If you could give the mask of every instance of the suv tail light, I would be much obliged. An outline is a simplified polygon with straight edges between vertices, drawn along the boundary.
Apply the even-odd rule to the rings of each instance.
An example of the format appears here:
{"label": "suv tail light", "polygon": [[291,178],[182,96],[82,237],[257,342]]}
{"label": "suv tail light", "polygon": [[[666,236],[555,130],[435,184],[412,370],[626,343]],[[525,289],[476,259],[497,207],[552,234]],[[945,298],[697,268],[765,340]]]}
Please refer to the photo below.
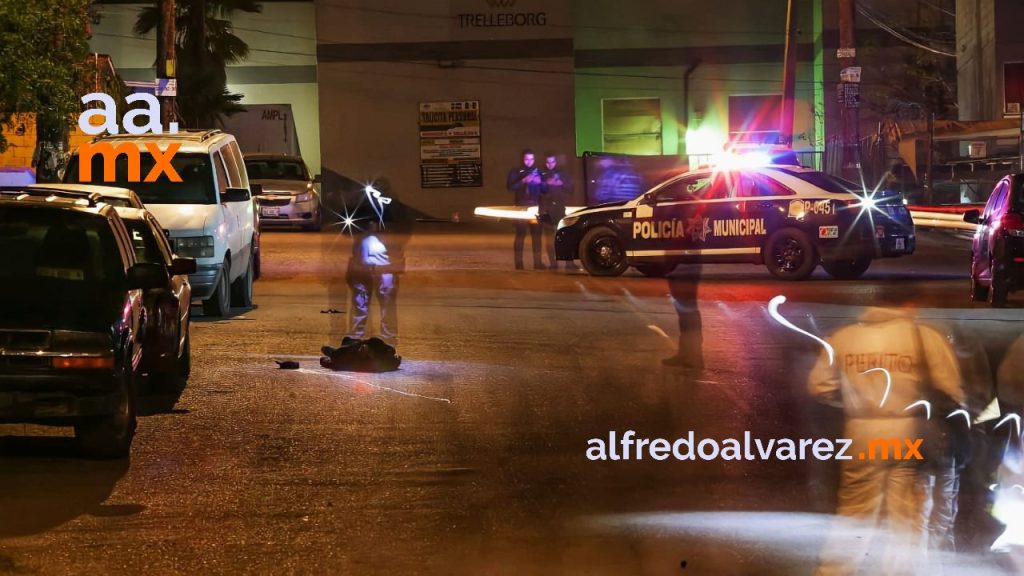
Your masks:
{"label": "suv tail light", "polygon": [[1000,227],[1006,235],[1017,237],[1024,237],[1024,216],[1018,213],[1008,212],[1001,218]]}

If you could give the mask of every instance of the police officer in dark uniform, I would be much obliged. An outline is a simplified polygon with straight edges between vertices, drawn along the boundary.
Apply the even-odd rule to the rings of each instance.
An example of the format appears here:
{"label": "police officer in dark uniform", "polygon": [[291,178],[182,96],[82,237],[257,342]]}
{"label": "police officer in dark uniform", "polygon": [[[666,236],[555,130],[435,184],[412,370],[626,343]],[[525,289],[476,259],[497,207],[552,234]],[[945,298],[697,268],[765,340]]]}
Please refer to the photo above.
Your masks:
{"label": "police officer in dark uniform", "polygon": [[[540,169],[535,166],[535,154],[530,150],[524,150],[522,156],[522,164],[509,172],[507,180],[507,189],[514,194],[514,202],[516,206],[524,207],[537,206],[540,198],[543,184]],[[517,220],[515,224],[516,232],[514,244],[515,269],[523,269],[523,249],[527,229],[530,233],[533,257],[533,268],[540,270],[544,269],[541,256],[541,233],[540,224],[535,221]]]}
{"label": "police officer in dark uniform", "polygon": [[[542,226],[542,235],[552,271],[557,271],[558,263],[555,252],[554,237],[558,222],[565,217],[565,208],[572,189],[571,177],[558,166],[558,160],[555,155],[550,153],[545,155],[545,167],[542,173],[542,194],[539,201],[538,220]],[[575,269],[575,265],[567,261],[566,270]]]}

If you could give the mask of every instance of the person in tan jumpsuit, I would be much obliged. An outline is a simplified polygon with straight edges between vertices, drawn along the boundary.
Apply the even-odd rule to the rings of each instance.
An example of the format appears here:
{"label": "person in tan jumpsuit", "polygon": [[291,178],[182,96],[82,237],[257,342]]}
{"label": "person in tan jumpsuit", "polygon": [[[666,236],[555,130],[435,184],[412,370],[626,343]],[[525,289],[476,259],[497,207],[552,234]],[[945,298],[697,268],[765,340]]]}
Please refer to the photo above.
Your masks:
{"label": "person in tan jumpsuit", "polygon": [[[858,459],[859,453],[869,454],[868,445],[870,439],[922,439],[928,443],[926,417],[945,418],[965,403],[957,356],[952,345],[940,331],[918,323],[912,308],[867,308],[855,324],[841,328],[829,340],[835,352],[833,361],[824,350],[808,377],[809,392],[820,402],[843,408],[846,419],[844,435],[853,441],[848,454],[854,458],[842,461],[837,511],[840,519],[827,537],[817,574],[824,575],[857,573],[863,560],[869,557],[873,541],[860,530],[868,526],[871,534],[884,513],[885,522],[879,535],[884,552],[879,569],[884,574],[913,573],[923,568],[932,506],[931,489],[934,479],[919,461]],[[917,403],[920,399],[929,401],[930,408]],[[851,531],[850,520],[860,521]]]}

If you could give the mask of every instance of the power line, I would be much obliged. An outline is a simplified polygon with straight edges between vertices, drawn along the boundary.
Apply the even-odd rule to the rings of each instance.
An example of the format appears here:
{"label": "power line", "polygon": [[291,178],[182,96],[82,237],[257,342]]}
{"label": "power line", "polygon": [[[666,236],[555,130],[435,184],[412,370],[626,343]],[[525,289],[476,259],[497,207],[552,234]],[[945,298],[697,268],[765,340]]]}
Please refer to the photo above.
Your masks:
{"label": "power line", "polygon": [[[311,53],[275,50],[270,49],[254,48],[250,46],[248,49],[251,52],[263,52],[286,55],[291,55],[313,57],[318,56],[314,53]],[[104,32],[96,32],[92,35],[130,39],[140,41],[151,42],[153,38],[147,37],[142,37],[129,35]]]}
{"label": "power line", "polygon": [[858,1],[856,4],[857,11],[878,27],[906,43],[935,54],[950,57],[956,57],[954,53],[930,46],[924,43],[927,39],[920,37],[918,41],[910,37],[909,33],[902,33],[891,26],[882,22],[882,18],[880,14],[873,14],[871,9],[864,1]]}

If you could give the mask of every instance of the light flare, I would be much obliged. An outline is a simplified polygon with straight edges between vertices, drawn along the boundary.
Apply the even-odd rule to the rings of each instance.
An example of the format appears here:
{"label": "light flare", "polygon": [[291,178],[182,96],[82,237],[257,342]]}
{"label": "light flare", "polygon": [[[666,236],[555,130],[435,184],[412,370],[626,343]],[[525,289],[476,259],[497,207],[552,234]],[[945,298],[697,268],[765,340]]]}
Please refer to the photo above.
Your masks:
{"label": "light flare", "polygon": [[835,353],[833,347],[823,339],[794,325],[779,313],[778,309],[780,305],[786,302],[786,297],[782,295],[778,295],[770,300],[768,306],[768,311],[772,318],[782,325],[790,329],[806,336],[816,341],[822,345],[828,354],[830,366],[834,364],[834,359]]}
{"label": "light flare", "polygon": [[887,399],[891,389],[892,379],[891,374],[888,370],[884,368],[879,367],[868,369],[860,374],[867,374],[873,372],[881,372],[884,374],[886,381],[886,385],[885,390],[883,396],[879,405],[880,408],[883,407]]}
{"label": "light flare", "polygon": [[962,409],[957,409],[950,413],[947,417],[947,420],[955,416],[959,415],[964,418],[969,430],[971,427],[971,419],[969,414],[966,410]]}
{"label": "light flare", "polygon": [[1004,424],[1010,421],[1014,422],[1016,432],[1019,436],[1021,432],[1021,418],[1018,414],[1014,413],[1009,413],[997,423],[994,429],[998,429]]}
{"label": "light flare", "polygon": [[905,412],[919,406],[924,406],[926,413],[926,419],[930,420],[931,414],[931,403],[926,400],[918,400],[908,405],[904,410]]}

